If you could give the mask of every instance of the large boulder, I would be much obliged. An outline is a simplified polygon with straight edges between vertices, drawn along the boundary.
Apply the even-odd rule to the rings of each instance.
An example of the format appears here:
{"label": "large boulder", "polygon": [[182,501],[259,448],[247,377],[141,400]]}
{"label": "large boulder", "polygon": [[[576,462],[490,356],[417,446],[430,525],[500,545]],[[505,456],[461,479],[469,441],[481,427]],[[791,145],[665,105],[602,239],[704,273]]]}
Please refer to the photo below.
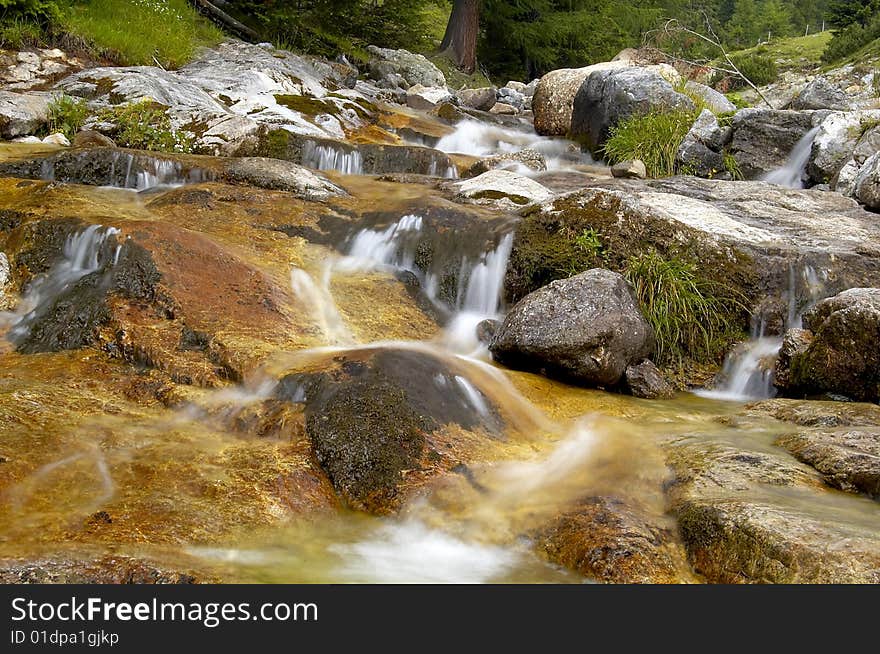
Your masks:
{"label": "large boulder", "polygon": [[589,386],[613,387],[619,384],[628,366],[641,362],[652,354],[654,346],[654,332],[641,313],[631,287],[621,275],[602,269],[593,269],[564,280],[558,280],[526,296],[511,309],[498,330],[489,348],[497,361],[515,368],[532,369]]}
{"label": "large boulder", "polygon": [[734,116],[732,123],[733,130],[729,151],[734,157],[745,179],[758,179],[785,165],[794,147],[814,126],[814,112],[802,112],[782,110],[756,109],[743,109]]}
{"label": "large boulder", "polygon": [[442,72],[432,63],[422,55],[413,53],[403,49],[396,50],[369,46],[368,51],[372,57],[369,63],[369,76],[379,82],[388,81],[389,76],[398,76],[410,86],[419,84],[428,87],[446,87],[446,79]]}
{"label": "large boulder", "polygon": [[843,111],[851,107],[846,91],[832,84],[824,76],[818,76],[813,80],[791,101],[790,108],[797,110],[814,110],[825,109]]}
{"label": "large boulder", "polygon": [[536,86],[532,102],[535,129],[540,134],[550,136],[564,136],[568,134],[571,124],[572,109],[575,96],[584,80],[594,71],[608,69],[618,69],[630,66],[628,62],[620,61],[618,62],[605,62],[577,69],[558,69],[544,75]]}
{"label": "large boulder", "polygon": [[52,94],[40,92],[22,93],[0,90],[0,138],[9,139],[33,133],[40,127],[47,123],[49,116],[49,107],[53,99]]}
{"label": "large boulder", "polygon": [[877,151],[880,140],[871,132],[880,120],[880,111],[836,112],[830,113],[819,123],[817,132],[813,140],[811,156],[807,169],[810,176],[816,183],[835,183],[839,173],[849,160],[856,159],[860,165],[872,154]]}
{"label": "large boulder", "polygon": [[577,92],[573,104],[571,126],[569,132],[571,137],[580,141],[595,152],[606,142],[611,130],[618,122],[634,115],[647,113],[655,110],[666,111],[682,110],[693,111],[696,107],[690,98],[674,89],[671,83],[664,78],[656,68],[632,68],[620,70],[599,70],[590,73]]}
{"label": "large boulder", "polygon": [[[683,177],[653,180],[599,180],[585,183],[587,187],[523,209],[516,233],[505,280],[507,301],[514,302],[548,283],[600,265],[615,270],[625,270],[631,257],[655,253],[668,260],[688,260],[700,278],[720,289],[735,289],[739,298],[748,305],[748,310],[737,310],[738,301],[730,304],[730,324],[749,332],[749,314],[769,298],[774,306],[788,307],[787,297],[799,308],[815,297],[814,279],[819,279],[827,294],[855,286],[880,285],[880,232],[876,215],[837,193],[789,189],[760,182],[747,183]],[[585,248],[584,233],[591,235],[589,248]]]}
{"label": "large boulder", "polygon": [[805,395],[827,393],[845,396],[856,400],[877,401],[880,397],[880,288],[852,288],[820,302],[803,315],[804,327],[812,333],[812,339],[803,347],[789,354],[788,369],[783,377],[788,385],[784,391],[790,394]]}

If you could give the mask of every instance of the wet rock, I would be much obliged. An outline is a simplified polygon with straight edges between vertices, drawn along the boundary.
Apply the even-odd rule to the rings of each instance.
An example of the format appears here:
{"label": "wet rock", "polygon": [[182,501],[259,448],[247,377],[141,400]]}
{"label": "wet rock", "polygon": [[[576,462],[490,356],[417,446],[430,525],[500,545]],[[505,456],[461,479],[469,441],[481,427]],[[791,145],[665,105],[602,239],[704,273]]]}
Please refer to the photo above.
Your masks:
{"label": "wet rock", "polygon": [[654,332],[643,317],[630,287],[623,277],[607,270],[593,269],[564,280],[558,280],[526,296],[513,307],[505,318],[490,347],[493,357],[498,361],[513,368],[538,370],[546,374],[590,386],[613,387],[621,381],[627,367],[650,357],[654,347]]}
{"label": "wet rock", "polygon": [[490,170],[511,167],[515,167],[519,164],[535,171],[543,171],[547,169],[546,160],[544,156],[535,150],[529,149],[525,149],[512,153],[505,153],[488,157],[481,159],[469,167],[461,176],[465,178],[474,177],[482,174]]}
{"label": "wet rock", "polygon": [[0,583],[9,584],[177,584],[218,583],[217,577],[190,570],[180,570],[155,562],[123,555],[105,555],[88,558],[34,557],[26,560],[14,559],[0,559]]}
{"label": "wet rock", "polygon": [[785,435],[777,439],[777,444],[790,452],[799,460],[817,469],[823,476],[827,483],[842,490],[862,493],[880,499],[880,427],[850,428],[820,429]]}
{"label": "wet rock", "polygon": [[643,179],[647,177],[647,173],[645,165],[641,160],[628,160],[616,164],[611,167],[611,175],[616,178],[635,179]]}
{"label": "wet rock", "polygon": [[635,507],[617,498],[593,497],[582,500],[573,508],[560,515],[541,529],[535,537],[538,545],[552,562],[577,571],[589,579],[610,583],[680,583],[687,566],[684,551],[676,536],[674,528],[646,515]]}
{"label": "wet rock", "polygon": [[721,129],[715,116],[711,111],[704,109],[700,114],[682,141],[676,154],[676,162],[690,173],[702,177],[717,177],[718,173],[725,172],[725,163],[721,151],[730,135],[730,129]]}
{"label": "wet rock", "polygon": [[10,308],[6,305],[10,302],[11,298],[7,297],[7,287],[9,287],[12,280],[11,277],[11,270],[8,258],[5,253],[0,252],[0,310],[4,310]]}
{"label": "wet rock", "polygon": [[497,93],[497,102],[513,107],[516,111],[516,113],[521,112],[525,107],[525,97],[520,90],[518,90],[508,87],[501,87]]}
{"label": "wet rock", "polygon": [[422,110],[431,110],[441,104],[452,101],[452,96],[445,86],[441,87],[428,87],[418,84],[407,89],[406,102],[409,107]]}
{"label": "wet rock", "polygon": [[[432,433],[452,424],[466,430],[485,429],[490,435],[500,428],[500,417],[491,402],[458,372],[431,355],[412,351],[380,350],[347,356],[337,361],[339,370],[311,376],[305,385],[306,429],[317,459],[339,495],[353,507],[375,513],[386,513],[399,505],[409,475],[418,476],[420,470],[428,466],[428,443]],[[301,388],[300,376],[281,380],[279,399],[296,399],[287,396],[287,390]]]}
{"label": "wet rock", "polygon": [[400,76],[407,86],[420,85],[428,87],[446,87],[446,79],[442,72],[423,55],[415,54],[403,49],[395,50],[369,46],[367,50],[372,56],[369,65],[369,76],[379,82],[388,82],[389,76],[393,75]]}
{"label": "wet rock", "polygon": [[844,111],[850,108],[849,99],[845,91],[829,82],[825,77],[820,75],[814,78],[792,101],[790,107],[796,110],[818,110],[822,109]]}
{"label": "wet rock", "polygon": [[476,177],[455,183],[459,197],[478,202],[502,204],[502,206],[515,207],[546,200],[552,196],[551,191],[539,183],[525,176],[505,170],[491,170]]}
{"label": "wet rock", "polygon": [[611,129],[622,120],[631,116],[652,111],[694,111],[695,105],[691,99],[675,90],[670,82],[661,75],[658,69],[632,67],[619,70],[599,70],[590,73],[581,86],[573,102],[570,136],[581,142],[594,152],[598,151],[608,138]]}
{"label": "wet rock", "polygon": [[462,106],[482,111],[488,111],[493,107],[497,99],[497,89],[494,87],[486,87],[477,89],[463,89],[457,93]]}
{"label": "wet rock", "polygon": [[225,167],[223,177],[230,182],[245,184],[262,188],[280,190],[291,192],[304,199],[312,201],[325,201],[330,198],[346,195],[344,191],[324,177],[289,161],[258,157],[233,158]]}
{"label": "wet rock", "polygon": [[730,114],[735,112],[737,108],[726,96],[712,88],[698,82],[689,79],[685,84],[685,93],[694,100],[697,100],[715,115]]}
{"label": "wet rock", "polygon": [[870,209],[876,211],[880,211],[880,152],[877,152],[865,161],[861,167],[853,182],[853,192],[858,201]]}
{"label": "wet rock", "polygon": [[792,360],[806,351],[813,339],[813,335],[810,331],[798,328],[794,328],[785,332],[775,366],[774,375],[774,385],[783,389],[792,386],[791,373],[791,364]]}
{"label": "wet rock", "polygon": [[[790,266],[798,271],[806,264],[825,273],[825,292],[833,293],[853,286],[880,283],[880,248],[872,244],[880,235],[874,215],[836,193],[789,189],[758,182],[749,184],[684,177],[655,180],[614,180],[581,182],[585,188],[526,209],[518,226],[505,281],[508,301],[515,301],[551,281],[595,266],[601,262],[584,251],[577,239],[586,229],[597,232],[602,249],[602,266],[624,271],[629,257],[654,251],[669,259],[687,251],[700,276],[741,292],[757,304],[763,297],[782,298],[788,291]],[[743,331],[749,331],[749,311],[741,316]],[[807,298],[802,283],[797,293]]]}
{"label": "wet rock", "polygon": [[110,138],[94,130],[81,130],[74,135],[73,147],[79,148],[100,147],[116,147],[116,143]]}
{"label": "wet rock", "polygon": [[53,94],[43,92],[17,93],[4,90],[0,90],[0,138],[9,139],[33,133],[48,122],[49,114],[49,107],[53,100]]}
{"label": "wet rock", "polygon": [[[676,516],[689,559],[695,570],[712,583],[877,583],[880,579],[880,542],[876,530],[862,526],[876,520],[876,515],[857,498],[831,494],[815,471],[783,454],[764,451],[750,451],[709,439],[704,442],[686,442],[667,446],[667,460],[676,478],[668,489],[671,511]],[[846,548],[828,547],[829,543],[847,542]]]}
{"label": "wet rock", "polygon": [[632,65],[627,62],[605,62],[577,69],[560,69],[552,71],[543,76],[537,84],[532,102],[535,129],[540,134],[548,136],[566,136],[569,132],[572,120],[572,110],[575,97],[584,80],[593,72],[598,70],[623,68]]}
{"label": "wet rock", "polygon": [[728,151],[735,159],[745,179],[757,179],[785,165],[795,145],[813,126],[813,113],[780,110],[758,109],[745,109],[736,113],[732,122],[732,136]]}
{"label": "wet rock", "polygon": [[671,399],[674,395],[674,390],[653,362],[647,360],[635,365],[631,365],[626,368],[625,375],[626,384],[631,394],[636,397],[646,399]]}
{"label": "wet rock", "polygon": [[787,392],[810,393],[835,393],[859,400],[875,401],[880,399],[880,288],[853,288],[820,302],[804,314],[804,326],[814,335],[806,348],[791,355],[790,359]]}
{"label": "wet rock", "polygon": [[480,342],[486,345],[490,345],[501,325],[500,321],[491,319],[487,319],[480,322],[477,326],[477,337]]}

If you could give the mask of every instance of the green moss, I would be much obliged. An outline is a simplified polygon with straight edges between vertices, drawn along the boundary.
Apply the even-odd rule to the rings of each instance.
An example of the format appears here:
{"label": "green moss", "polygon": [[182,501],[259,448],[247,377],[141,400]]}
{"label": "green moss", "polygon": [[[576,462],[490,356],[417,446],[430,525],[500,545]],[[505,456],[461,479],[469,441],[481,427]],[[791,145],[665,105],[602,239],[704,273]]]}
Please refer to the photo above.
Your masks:
{"label": "green moss", "polygon": [[262,156],[278,159],[286,159],[290,148],[291,135],[287,130],[281,129],[276,129],[268,132],[264,138],[260,149]]}
{"label": "green moss", "polygon": [[338,115],[339,109],[334,103],[321,100],[308,95],[284,95],[280,94],[274,96],[276,101],[281,105],[308,116],[314,116],[322,114]]}
{"label": "green moss", "polygon": [[469,75],[464,73],[458,69],[449,57],[441,53],[426,56],[444,75],[447,81],[447,85],[452,88],[459,89],[463,87],[468,88],[484,88],[492,85],[488,78],[480,69]]}
{"label": "green moss", "polygon": [[594,196],[576,195],[557,199],[550,210],[531,209],[523,216],[517,231],[505,282],[507,301],[513,302],[557,279],[563,279],[597,266],[624,273],[630,268],[632,259],[652,255],[688,268],[705,296],[709,296],[719,313],[718,323],[711,332],[708,345],[704,339],[699,347],[667,348],[672,355],[664,361],[677,367],[719,363],[732,341],[743,339],[749,327],[750,313],[746,308],[757,296],[757,278],[751,257],[739,251],[706,247],[685,227],[658,220],[649,220],[625,207],[619,197],[598,190]]}

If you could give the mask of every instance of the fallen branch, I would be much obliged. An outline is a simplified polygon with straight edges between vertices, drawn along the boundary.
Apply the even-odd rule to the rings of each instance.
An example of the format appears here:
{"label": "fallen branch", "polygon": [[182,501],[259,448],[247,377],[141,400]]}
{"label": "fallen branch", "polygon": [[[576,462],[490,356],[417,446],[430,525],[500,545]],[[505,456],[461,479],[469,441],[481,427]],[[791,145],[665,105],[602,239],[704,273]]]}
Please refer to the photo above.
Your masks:
{"label": "fallen branch", "polygon": [[245,25],[217,7],[207,0],[189,0],[192,5],[203,15],[213,22],[247,40],[254,42],[258,42],[262,40],[257,32]]}

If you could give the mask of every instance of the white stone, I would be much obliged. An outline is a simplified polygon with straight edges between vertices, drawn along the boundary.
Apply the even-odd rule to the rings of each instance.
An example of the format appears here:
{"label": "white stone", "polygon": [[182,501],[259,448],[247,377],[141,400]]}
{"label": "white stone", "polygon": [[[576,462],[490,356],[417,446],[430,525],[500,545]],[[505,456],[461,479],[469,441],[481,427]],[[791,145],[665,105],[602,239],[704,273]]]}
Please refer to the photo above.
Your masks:
{"label": "white stone", "polygon": [[543,202],[551,198],[553,194],[547,187],[525,176],[510,171],[495,169],[484,173],[478,176],[455,184],[461,197],[477,201],[507,205],[521,206],[533,202]]}
{"label": "white stone", "polygon": [[54,133],[49,135],[42,139],[42,143],[45,144],[60,145],[58,146],[68,147],[70,146],[70,142],[64,134],[60,133]]}

